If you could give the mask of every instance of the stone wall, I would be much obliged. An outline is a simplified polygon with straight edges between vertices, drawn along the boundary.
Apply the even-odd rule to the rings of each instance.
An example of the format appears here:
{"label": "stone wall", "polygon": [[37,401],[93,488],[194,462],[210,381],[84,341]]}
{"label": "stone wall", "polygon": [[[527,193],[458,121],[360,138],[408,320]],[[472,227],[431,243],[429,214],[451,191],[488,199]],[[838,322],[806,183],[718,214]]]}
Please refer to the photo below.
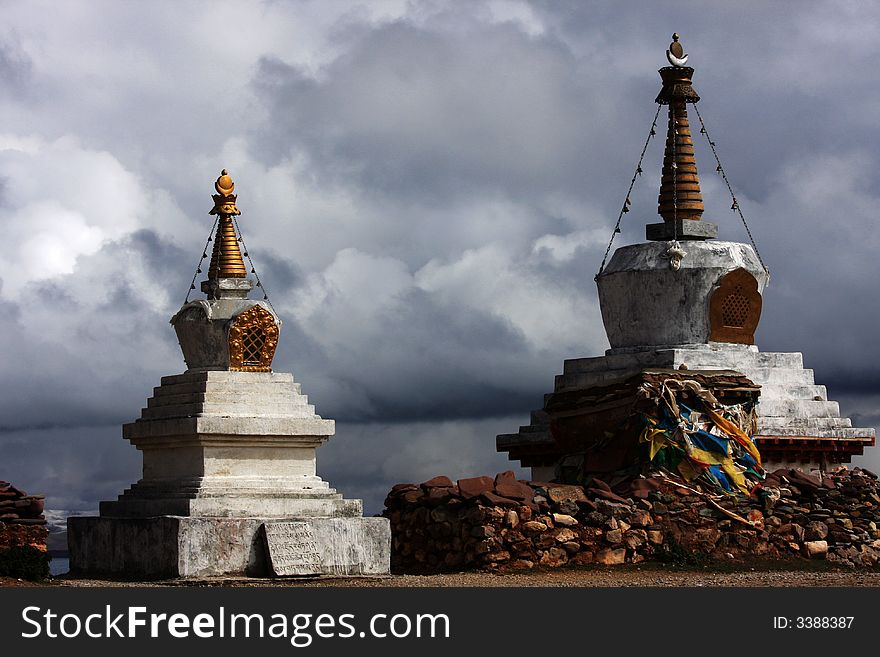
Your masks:
{"label": "stone wall", "polygon": [[28,495],[8,482],[0,481],[0,576],[20,577],[30,579],[41,579],[49,574],[48,564],[50,559],[47,552],[46,542],[48,533],[43,513],[44,497],[40,495]]}
{"label": "stone wall", "polygon": [[772,472],[754,498],[714,495],[659,473],[615,482],[613,486],[594,478],[587,487],[517,480],[510,471],[491,477],[477,477],[453,482],[442,475],[420,484],[397,484],[388,495],[384,515],[390,519],[392,534],[392,573],[423,573],[470,569],[511,570],[547,566],[638,563],[646,560],[687,563],[824,558],[846,567],[876,567],[880,553],[880,499],[876,475],[859,469],[842,469],[822,479],[792,469]]}

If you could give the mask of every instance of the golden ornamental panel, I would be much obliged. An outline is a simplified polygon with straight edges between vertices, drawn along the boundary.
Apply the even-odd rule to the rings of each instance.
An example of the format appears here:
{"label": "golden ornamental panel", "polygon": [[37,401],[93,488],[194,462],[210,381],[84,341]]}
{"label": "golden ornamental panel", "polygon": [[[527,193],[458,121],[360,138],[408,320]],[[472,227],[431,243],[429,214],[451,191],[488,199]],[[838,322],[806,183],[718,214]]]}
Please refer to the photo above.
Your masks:
{"label": "golden ornamental panel", "polygon": [[710,331],[709,340],[714,341],[754,345],[754,334],[760,319],[762,307],[762,298],[758,290],[758,283],[754,276],[743,268],[739,268],[723,276],[711,296],[709,309]]}
{"label": "golden ornamental panel", "polygon": [[279,333],[279,328],[270,312],[261,306],[255,305],[235,317],[228,333],[228,340],[230,359],[230,371],[272,372],[271,365],[277,345]]}

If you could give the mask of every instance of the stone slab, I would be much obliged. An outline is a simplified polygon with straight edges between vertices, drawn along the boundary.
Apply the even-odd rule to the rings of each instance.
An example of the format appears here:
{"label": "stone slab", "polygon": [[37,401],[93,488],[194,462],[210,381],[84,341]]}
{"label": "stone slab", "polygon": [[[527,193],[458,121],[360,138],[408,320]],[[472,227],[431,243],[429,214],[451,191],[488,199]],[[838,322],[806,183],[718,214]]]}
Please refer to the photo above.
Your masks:
{"label": "stone slab", "polygon": [[265,577],[271,575],[263,525],[294,520],[308,528],[321,561],[313,574],[335,576],[386,576],[390,569],[390,525],[386,518],[312,518],[302,519],[256,518],[218,518],[161,516],[149,518],[72,517],[68,519],[68,542],[71,574],[108,576],[124,579],[144,578],[153,579],[184,577],[241,576]]}
{"label": "stone slab", "polygon": [[690,220],[680,219],[674,222],[663,222],[646,225],[646,239],[653,241],[669,241],[675,239],[682,241],[691,240],[703,240],[716,238],[718,234],[718,226],[713,223],[701,220]]}
{"label": "stone slab", "polygon": [[277,576],[306,575],[317,575],[321,573],[321,559],[314,533],[308,524],[303,522],[273,522],[264,524],[264,532],[270,568],[273,575]]}

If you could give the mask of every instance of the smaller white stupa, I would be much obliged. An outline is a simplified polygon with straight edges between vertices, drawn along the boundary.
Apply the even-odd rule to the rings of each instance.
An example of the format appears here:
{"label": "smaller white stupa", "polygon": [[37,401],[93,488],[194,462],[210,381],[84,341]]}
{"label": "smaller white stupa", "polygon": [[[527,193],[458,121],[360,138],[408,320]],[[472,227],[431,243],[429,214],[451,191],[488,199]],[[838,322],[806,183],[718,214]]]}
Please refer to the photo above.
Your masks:
{"label": "smaller white stupa", "polygon": [[100,517],[73,517],[67,522],[71,572],[116,575],[126,577],[180,577],[232,575],[378,575],[390,572],[390,531],[388,519],[362,516],[362,501],[345,499],[316,474],[316,449],[335,433],[335,421],[319,417],[291,373],[274,373],[271,368],[282,325],[268,301],[247,299],[254,285],[245,267],[235,218],[238,214],[233,182],[224,169],[215,184],[214,209],[217,225],[207,279],[200,285],[208,298],[185,303],[172,320],[188,368],[185,373],[163,378],[137,420],[123,426],[123,434],[143,455],[143,477],[115,500],[100,503]]}

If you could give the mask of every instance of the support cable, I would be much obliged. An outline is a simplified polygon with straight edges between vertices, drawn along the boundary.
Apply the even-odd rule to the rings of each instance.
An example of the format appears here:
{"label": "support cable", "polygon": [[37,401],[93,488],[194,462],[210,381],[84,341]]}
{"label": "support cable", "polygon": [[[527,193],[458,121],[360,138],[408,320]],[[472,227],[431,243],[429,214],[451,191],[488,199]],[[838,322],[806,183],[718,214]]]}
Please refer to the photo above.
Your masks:
{"label": "support cable", "polygon": [[737,212],[742,221],[752,246],[761,265],[768,277],[769,282],[770,273],[761,256],[748,224],[742,212],[738,201],[727,177],[716,150],[715,142],[710,137],[707,129],[700,113],[695,103],[694,108],[700,122],[701,126],[700,132],[705,135],[717,164],[717,171],[722,177],[728,189],[732,199],[731,209]]}
{"label": "support cable", "polygon": [[192,279],[184,303],[184,305],[189,302],[189,297],[192,291],[196,289],[195,282],[198,274],[202,273],[201,265],[208,256],[207,252],[208,246],[211,242],[219,220],[219,215],[215,219],[207,240],[203,249],[203,253],[197,265],[197,267]]}
{"label": "support cable", "polygon": [[658,105],[657,111],[654,116],[649,133],[641,152],[636,169],[629,185],[623,206],[620,211],[612,234],[601,263],[598,273],[595,275],[594,280],[598,280],[604,269],[616,234],[621,232],[620,227],[622,216],[629,211],[630,200],[630,196],[636,180],[638,176],[642,174],[642,170],[641,165],[651,138],[656,135],[656,124],[662,105]]}
{"label": "support cable", "polygon": [[239,242],[241,242],[243,250],[243,255],[247,258],[250,265],[250,273],[254,274],[256,281],[256,286],[262,290],[263,294],[263,300],[265,300],[274,314],[277,316],[275,309],[261,280],[257,273],[253,262],[250,256],[234,214],[232,217],[238,237]]}

